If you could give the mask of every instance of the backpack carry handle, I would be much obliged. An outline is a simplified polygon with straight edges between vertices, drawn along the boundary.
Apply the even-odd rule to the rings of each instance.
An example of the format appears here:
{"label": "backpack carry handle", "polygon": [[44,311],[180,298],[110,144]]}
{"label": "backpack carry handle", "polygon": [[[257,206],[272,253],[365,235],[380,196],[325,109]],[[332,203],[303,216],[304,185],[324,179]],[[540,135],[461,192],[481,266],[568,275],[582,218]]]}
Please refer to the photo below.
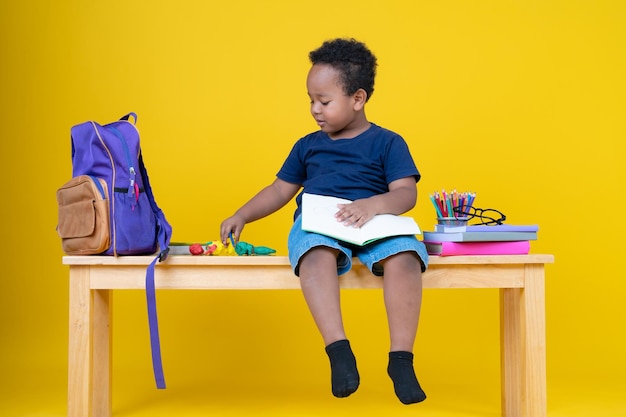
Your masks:
{"label": "backpack carry handle", "polygon": [[134,119],[133,125],[134,123],[136,126],[137,121],[137,117],[136,113],[132,112],[129,113],[121,117],[120,120],[130,121],[129,120],[129,118],[132,116]]}

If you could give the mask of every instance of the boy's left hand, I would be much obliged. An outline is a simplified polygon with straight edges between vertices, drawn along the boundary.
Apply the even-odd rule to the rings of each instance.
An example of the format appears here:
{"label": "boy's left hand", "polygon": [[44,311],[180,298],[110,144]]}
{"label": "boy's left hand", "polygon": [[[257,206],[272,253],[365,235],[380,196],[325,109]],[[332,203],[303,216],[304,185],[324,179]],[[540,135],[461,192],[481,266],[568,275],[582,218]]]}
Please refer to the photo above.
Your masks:
{"label": "boy's left hand", "polygon": [[357,200],[349,204],[338,204],[339,209],[335,214],[335,216],[339,222],[341,222],[346,226],[351,226],[356,228],[360,228],[377,214],[372,205],[365,199]]}
{"label": "boy's left hand", "polygon": [[414,177],[406,177],[394,181],[389,184],[389,192],[362,199],[355,200],[351,203],[338,205],[339,210],[335,214],[337,221],[341,222],[345,225],[360,228],[377,215],[385,213],[399,215],[406,212],[415,206],[417,195],[416,183]]}

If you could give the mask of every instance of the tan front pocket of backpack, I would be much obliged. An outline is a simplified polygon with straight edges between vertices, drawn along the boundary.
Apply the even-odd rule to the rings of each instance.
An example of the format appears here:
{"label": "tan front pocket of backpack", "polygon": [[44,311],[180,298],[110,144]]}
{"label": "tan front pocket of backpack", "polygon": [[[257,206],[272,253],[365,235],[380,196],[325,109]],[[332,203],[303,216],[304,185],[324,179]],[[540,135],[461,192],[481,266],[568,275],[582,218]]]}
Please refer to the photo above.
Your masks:
{"label": "tan front pocket of backpack", "polygon": [[[102,253],[110,247],[109,213],[109,197],[106,182],[103,180],[84,175],[73,178],[57,190],[58,214],[58,220],[57,231],[62,240],[63,251],[69,255],[86,255]],[[98,181],[99,187],[94,181]]]}

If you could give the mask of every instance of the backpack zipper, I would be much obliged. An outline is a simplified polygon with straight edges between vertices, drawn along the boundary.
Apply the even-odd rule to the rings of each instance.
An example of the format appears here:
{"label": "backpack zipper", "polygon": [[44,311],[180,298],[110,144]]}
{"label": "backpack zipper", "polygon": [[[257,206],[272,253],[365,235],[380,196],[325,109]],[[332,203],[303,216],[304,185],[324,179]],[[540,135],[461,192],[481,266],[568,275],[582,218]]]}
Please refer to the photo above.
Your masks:
{"label": "backpack zipper", "polygon": [[[111,223],[112,221],[111,233],[113,256],[117,256],[117,242],[115,220],[115,193],[111,191],[110,196]],[[116,169],[115,165],[114,160],[108,147],[102,137],[95,122],[92,121],[91,123],[98,138],[104,149],[108,155],[111,164],[112,172],[112,178],[111,182],[113,189],[116,179]]]}
{"label": "backpack zipper", "polygon": [[130,183],[128,189],[127,195],[131,198],[131,205],[133,211],[139,199],[139,187],[135,180],[136,174],[135,168],[133,167],[132,160],[129,148],[127,143],[123,135],[117,128],[113,127],[109,127],[110,131],[115,134],[121,142],[125,155],[129,172]]}
{"label": "backpack zipper", "polygon": [[101,195],[103,200],[107,199],[106,198],[106,195],[104,189],[102,185],[99,181],[95,176],[89,175],[95,186],[97,188]]}

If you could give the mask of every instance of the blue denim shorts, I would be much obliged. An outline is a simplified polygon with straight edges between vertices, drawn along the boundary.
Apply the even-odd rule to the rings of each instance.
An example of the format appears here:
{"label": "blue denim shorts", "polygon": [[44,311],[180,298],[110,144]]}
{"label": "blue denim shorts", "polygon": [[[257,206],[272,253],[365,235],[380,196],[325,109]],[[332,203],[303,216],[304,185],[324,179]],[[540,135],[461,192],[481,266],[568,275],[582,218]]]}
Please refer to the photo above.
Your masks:
{"label": "blue denim shorts", "polygon": [[334,238],[302,230],[301,223],[301,216],[299,216],[293,225],[288,238],[288,249],[290,262],[295,274],[299,277],[299,262],[302,256],[314,247],[323,246],[338,249],[337,270],[339,276],[346,273],[352,268],[352,257],[356,256],[375,276],[383,276],[383,268],[380,261],[398,253],[410,251],[415,252],[421,263],[423,273],[427,269],[428,263],[428,255],[424,244],[414,236],[396,236],[375,241],[363,246],[354,245]]}

